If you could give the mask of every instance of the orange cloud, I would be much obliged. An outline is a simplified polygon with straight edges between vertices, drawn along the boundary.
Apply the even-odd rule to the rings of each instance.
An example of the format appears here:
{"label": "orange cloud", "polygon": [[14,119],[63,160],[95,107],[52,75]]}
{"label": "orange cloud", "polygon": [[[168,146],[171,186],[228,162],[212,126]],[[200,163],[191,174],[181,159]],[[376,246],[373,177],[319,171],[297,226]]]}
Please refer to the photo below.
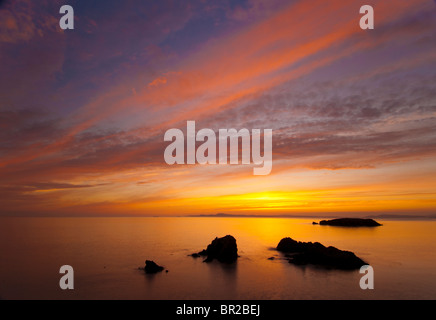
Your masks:
{"label": "orange cloud", "polygon": [[147,85],[150,87],[156,86],[160,85],[165,84],[167,83],[167,79],[166,78],[161,76],[162,77],[159,77],[155,79]]}

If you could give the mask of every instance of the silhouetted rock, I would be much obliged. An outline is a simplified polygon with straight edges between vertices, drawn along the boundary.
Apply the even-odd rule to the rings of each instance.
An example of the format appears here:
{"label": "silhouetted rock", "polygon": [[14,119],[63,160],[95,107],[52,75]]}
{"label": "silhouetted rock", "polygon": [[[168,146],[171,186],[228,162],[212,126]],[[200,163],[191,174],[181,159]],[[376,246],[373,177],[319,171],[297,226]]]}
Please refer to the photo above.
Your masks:
{"label": "silhouetted rock", "polygon": [[312,222],[313,225],[318,225],[318,223],[316,222]]}
{"label": "silhouetted rock", "polygon": [[202,256],[207,256],[207,251],[205,250],[200,251],[202,252],[194,253],[187,256],[190,256],[194,258],[198,258]]}
{"label": "silhouetted rock", "polygon": [[324,220],[320,221],[320,225],[338,226],[353,227],[371,227],[380,226],[382,225],[372,219],[349,218],[338,218],[340,219]]}
{"label": "silhouetted rock", "polygon": [[202,251],[198,253],[198,255],[203,256],[207,256],[208,254],[206,249],[203,249]]}
{"label": "silhouetted rock", "polygon": [[318,242],[313,243],[311,242],[298,242],[290,238],[283,238],[278,244],[276,249],[287,254],[284,256],[288,257],[290,263],[301,265],[311,264],[323,266],[328,268],[343,269],[358,269],[363,265],[367,264],[353,253],[349,251],[343,251],[331,246],[327,247]]}
{"label": "silhouetted rock", "polygon": [[207,249],[200,251],[202,252],[195,253],[191,255],[192,257],[207,256],[204,262],[209,262],[215,259],[221,262],[230,263],[234,262],[238,258],[237,249],[236,239],[230,235],[220,238],[216,238],[208,245]]}
{"label": "silhouetted rock", "polygon": [[164,269],[164,267],[157,265],[154,261],[146,260],[145,263],[145,267],[144,269],[146,273],[151,274],[163,271]]}

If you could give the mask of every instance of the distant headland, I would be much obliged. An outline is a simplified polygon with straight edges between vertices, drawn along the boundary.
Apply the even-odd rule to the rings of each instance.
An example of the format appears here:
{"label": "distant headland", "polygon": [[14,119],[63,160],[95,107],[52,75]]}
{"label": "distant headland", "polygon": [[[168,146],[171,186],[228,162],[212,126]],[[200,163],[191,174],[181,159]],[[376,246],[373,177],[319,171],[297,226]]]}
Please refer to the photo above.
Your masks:
{"label": "distant headland", "polygon": [[[354,219],[354,218],[349,217],[353,215],[351,213],[348,217],[340,216],[328,216],[320,214],[314,215],[305,215],[299,214],[293,215],[287,214],[281,215],[273,214],[275,215],[261,214],[241,214],[219,213],[214,214],[208,214],[188,215],[184,217],[216,217],[243,218],[303,218],[312,219],[310,218],[319,219],[326,219],[324,218],[333,219]],[[399,214],[381,214],[377,215],[370,215],[361,217],[357,216],[355,219],[396,219],[427,220],[427,219],[431,220],[436,219],[436,214],[424,215],[417,215],[407,214],[403,215]]]}

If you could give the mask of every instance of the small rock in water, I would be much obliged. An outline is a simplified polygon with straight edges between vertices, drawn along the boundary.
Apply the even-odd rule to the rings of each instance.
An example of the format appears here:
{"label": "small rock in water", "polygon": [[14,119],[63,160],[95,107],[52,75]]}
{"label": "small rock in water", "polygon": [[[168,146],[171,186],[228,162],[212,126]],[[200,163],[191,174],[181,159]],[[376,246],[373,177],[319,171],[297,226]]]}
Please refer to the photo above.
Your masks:
{"label": "small rock in water", "polygon": [[208,256],[203,262],[210,262],[216,259],[221,262],[226,263],[231,263],[236,261],[238,257],[237,251],[238,251],[237,247],[236,240],[233,236],[229,235],[221,238],[216,237],[208,246],[207,249],[200,251],[202,252],[194,253],[191,256],[195,258],[202,256]]}
{"label": "small rock in water", "polygon": [[144,269],[146,273],[151,274],[163,271],[164,269],[164,267],[157,265],[154,261],[148,260],[146,260],[145,263],[145,267]]}

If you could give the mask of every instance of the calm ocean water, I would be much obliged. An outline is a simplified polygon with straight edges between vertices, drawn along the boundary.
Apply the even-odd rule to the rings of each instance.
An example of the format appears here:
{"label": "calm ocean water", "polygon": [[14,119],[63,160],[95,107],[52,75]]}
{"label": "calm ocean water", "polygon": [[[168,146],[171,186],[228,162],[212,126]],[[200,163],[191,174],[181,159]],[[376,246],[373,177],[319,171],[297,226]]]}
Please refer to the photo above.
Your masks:
{"label": "calm ocean water", "polygon": [[[357,299],[436,299],[436,221],[379,221],[385,225],[375,228],[346,228],[312,225],[312,219],[246,218],[203,218],[0,218],[0,298],[5,299]],[[274,248],[282,238],[288,236],[300,241],[318,241],[327,246],[332,245],[340,249],[353,251],[374,268],[375,290],[362,290],[358,284],[362,274],[357,271],[326,270],[311,266],[302,267],[289,264]],[[223,265],[217,262],[206,264],[187,255],[205,248],[216,236],[220,237],[228,234],[233,235],[237,240],[240,258],[234,265]],[[59,287],[59,268],[63,265],[70,265],[74,268],[75,289],[63,291]],[[166,267],[170,271],[148,276],[137,267],[143,267],[146,258]],[[268,260],[272,255],[277,259]]]}

